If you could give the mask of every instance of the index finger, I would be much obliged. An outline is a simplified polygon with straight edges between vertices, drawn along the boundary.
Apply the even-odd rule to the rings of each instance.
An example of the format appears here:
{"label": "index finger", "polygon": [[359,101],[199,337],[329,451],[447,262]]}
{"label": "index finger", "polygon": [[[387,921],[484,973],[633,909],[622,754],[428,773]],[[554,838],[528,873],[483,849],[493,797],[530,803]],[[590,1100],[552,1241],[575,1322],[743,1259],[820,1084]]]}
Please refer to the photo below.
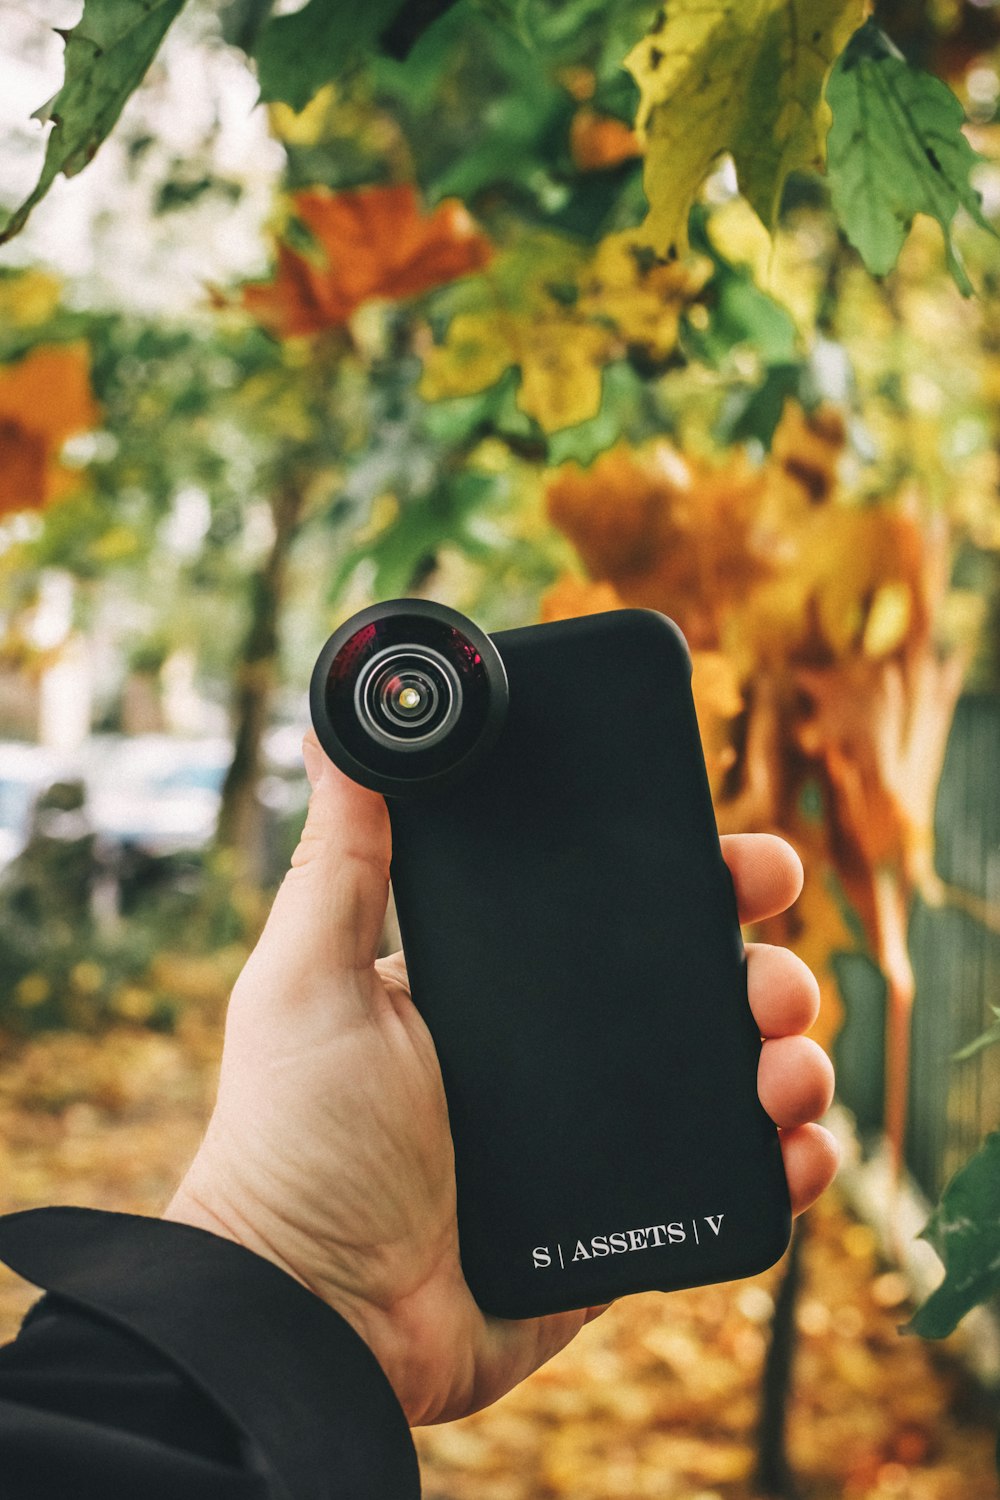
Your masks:
{"label": "index finger", "polygon": [[733,879],[741,923],[752,923],[777,914],[789,907],[801,891],[803,880],[803,869],[798,855],[787,841],[776,835],[760,833],[724,835],[720,840],[723,854]]}

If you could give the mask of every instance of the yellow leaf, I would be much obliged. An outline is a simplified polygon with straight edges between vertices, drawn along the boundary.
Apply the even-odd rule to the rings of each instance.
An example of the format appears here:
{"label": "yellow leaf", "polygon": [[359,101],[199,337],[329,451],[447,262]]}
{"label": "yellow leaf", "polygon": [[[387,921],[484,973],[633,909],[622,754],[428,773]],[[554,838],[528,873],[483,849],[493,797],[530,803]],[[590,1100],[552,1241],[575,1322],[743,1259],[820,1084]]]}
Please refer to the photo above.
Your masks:
{"label": "yellow leaf", "polygon": [[82,960],[73,966],[70,972],[70,982],[75,989],[84,994],[90,995],[98,993],[104,982],[104,970],[95,962],[88,960]]}
{"label": "yellow leaf", "polygon": [[716,793],[724,776],[735,761],[736,753],[731,742],[732,722],[744,707],[744,698],[736,666],[732,659],[719,651],[693,651],[692,690],[699,729],[712,790]]}
{"label": "yellow leaf", "polygon": [[546,433],[577,424],[596,415],[601,404],[602,368],[609,356],[612,342],[607,331],[595,326],[555,318],[539,323],[526,321],[521,325],[522,335],[520,355],[522,378],[517,403],[520,409],[535,418]]}
{"label": "yellow leaf", "polygon": [[31,269],[16,276],[0,280],[0,326],[29,327],[46,322],[54,313],[59,303],[61,288],[58,280],[46,272]]}
{"label": "yellow leaf", "polygon": [[579,423],[596,415],[601,401],[601,372],[615,345],[611,331],[566,315],[506,314],[499,310],[490,314],[458,314],[452,321],[444,342],[428,351],[419,390],[426,401],[479,393],[494,384],[508,367],[518,366],[522,375],[516,405],[548,432]]}
{"label": "yellow leaf", "polygon": [[277,102],[270,104],[267,109],[271,129],[278,139],[287,145],[302,147],[315,146],[325,141],[329,133],[330,118],[336,97],[334,87],[329,84],[319,90],[302,110],[297,112],[285,103]]}
{"label": "yellow leaf", "polygon": [[732,661],[721,652],[711,651],[700,651],[693,654],[693,694],[700,714],[713,714],[721,718],[730,719],[740,713],[745,703],[737,672]]}
{"label": "yellow leaf", "polygon": [[846,442],[846,428],[842,412],[835,406],[824,403],[808,416],[797,402],[789,398],[784,405],[782,416],[773,438],[771,452],[771,466],[774,471],[773,491],[777,507],[778,523],[782,530],[830,502],[837,490],[840,461]]}
{"label": "yellow leaf", "polygon": [[623,441],[601,454],[588,469],[571,462],[552,472],[547,483],[547,507],[550,520],[575,546],[592,579],[611,583],[628,606],[661,609],[677,620],[694,651],[718,648],[720,621],[771,568],[768,558],[758,555],[753,539],[754,519],[760,503],[761,477],[739,454],[719,468],[684,456],[664,440],[656,440],[635,450]]}
{"label": "yellow leaf", "polygon": [[149,991],[138,985],[125,985],[113,998],[113,1008],[117,1014],[131,1021],[143,1022],[149,1020],[155,1005],[155,998]]}
{"label": "yellow leaf", "polygon": [[813,556],[816,618],[826,641],[839,658],[859,648],[867,658],[882,658],[927,629],[927,608],[913,592],[919,588],[925,548],[919,527],[907,516],[885,507],[862,510],[844,510],[816,516],[808,538]]}
{"label": "yellow leaf", "polygon": [[589,266],[580,279],[579,311],[593,318],[604,318],[615,324],[628,344],[646,350],[654,359],[663,360],[676,344],[681,313],[696,299],[712,272],[711,262],[704,256],[691,261],[665,261],[654,258],[633,229],[608,236],[601,241]]}
{"label": "yellow leaf", "polygon": [[775,233],[773,239],[745,199],[736,195],[712,210],[706,225],[707,236],[714,248],[730,263],[747,265],[758,285],[790,311],[798,324],[807,329],[815,323],[819,299],[823,292],[823,273],[814,245],[807,246],[796,233]]}
{"label": "yellow leaf", "polygon": [[897,649],[903,642],[908,632],[912,613],[912,597],[908,583],[899,581],[885,584],[877,590],[868,613],[862,641],[862,649],[868,657],[881,657]]}
{"label": "yellow leaf", "polygon": [[771,252],[771,239],[761,222],[743,198],[734,197],[714,210],[707,221],[707,235],[714,248],[731,263],[749,265],[758,284],[767,286]]}
{"label": "yellow leaf", "polygon": [[707,173],[722,153],[733,153],[741,189],[767,228],[773,228],[784,182],[791,171],[821,163],[830,116],[822,94],[831,65],[863,18],[865,0],[715,0],[673,0],[660,10],[650,31],[625,60],[641,91],[637,126],[647,139],[645,186],[650,209],[644,230],[657,251],[686,250],[688,212]]}
{"label": "yellow leaf", "polygon": [[32,972],[26,975],[19,981],[14,990],[14,1000],[17,1005],[25,1009],[31,1009],[45,1002],[51,992],[51,987],[47,978],[41,974]]}
{"label": "yellow leaf", "polygon": [[111,527],[91,543],[89,550],[91,558],[102,563],[113,563],[137,553],[141,542],[140,536],[137,530],[124,524],[118,524]]}
{"label": "yellow leaf", "polygon": [[516,360],[516,340],[509,325],[514,321],[499,315],[463,313],[451,320],[444,343],[434,346],[426,355],[419,391],[424,400],[433,401],[480,393],[493,385]]}
{"label": "yellow leaf", "polygon": [[820,1011],[808,1034],[826,1049],[830,1048],[842,1025],[844,1010],[833,962],[835,955],[856,950],[857,944],[846,924],[842,909],[835,898],[829,874],[821,860],[804,858],[804,882],[802,891],[791,909],[762,929],[765,940],[789,946],[813,971],[820,988]]}

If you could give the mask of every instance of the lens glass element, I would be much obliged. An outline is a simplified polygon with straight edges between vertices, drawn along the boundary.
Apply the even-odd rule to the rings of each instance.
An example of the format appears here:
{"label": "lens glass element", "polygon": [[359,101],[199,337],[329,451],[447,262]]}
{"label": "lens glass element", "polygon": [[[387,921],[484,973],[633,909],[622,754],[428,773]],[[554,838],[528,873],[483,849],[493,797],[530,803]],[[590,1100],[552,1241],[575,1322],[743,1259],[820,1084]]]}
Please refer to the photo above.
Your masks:
{"label": "lens glass element", "polygon": [[428,615],[388,615],[358,629],[337,651],[329,667],[324,695],[326,716],[336,737],[357,761],[380,775],[410,779],[431,776],[459,762],[479,741],[490,715],[491,687],[487,669],[476,646],[454,626]]}
{"label": "lens glass element", "polygon": [[418,744],[425,746],[447,733],[457,717],[462,685],[455,670],[441,653],[428,646],[391,646],[373,655],[359,675],[355,690],[355,704],[365,727],[380,742],[408,749]]}

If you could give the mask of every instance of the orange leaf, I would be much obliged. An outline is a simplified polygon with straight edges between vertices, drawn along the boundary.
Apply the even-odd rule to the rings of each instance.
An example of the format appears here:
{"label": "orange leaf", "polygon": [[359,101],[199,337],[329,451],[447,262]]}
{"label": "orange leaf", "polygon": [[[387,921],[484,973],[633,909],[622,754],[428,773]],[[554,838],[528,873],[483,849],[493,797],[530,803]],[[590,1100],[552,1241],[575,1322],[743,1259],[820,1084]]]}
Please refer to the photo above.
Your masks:
{"label": "orange leaf", "polygon": [[0,369],[0,514],[23,509],[39,509],[74,486],[75,474],[58,463],[61,446],[70,435],[94,426],[100,418],[89,381],[89,354],[85,344],[39,346],[15,364]]}
{"label": "orange leaf", "polygon": [[786,482],[785,487],[777,486],[785,502],[785,520],[796,516],[810,506],[819,506],[831,499],[837,487],[839,462],[846,442],[846,428],[843,415],[837,406],[825,402],[808,416],[795,400],[787,399],[784,405],[781,419],[774,433],[771,450],[771,466]]}
{"label": "orange leaf", "polygon": [[693,651],[692,689],[697,719],[711,785],[714,793],[737,758],[731,742],[732,723],[745,705],[735,665],[731,659],[719,651]]}
{"label": "orange leaf", "polygon": [[545,593],[540,601],[539,620],[544,623],[622,608],[623,602],[611,585],[604,583],[595,583],[566,574],[559,578]]}
{"label": "orange leaf", "polygon": [[601,114],[589,108],[580,108],[574,116],[570,128],[570,147],[574,163],[582,172],[611,168],[643,154],[643,147],[636,133],[615,117]]}
{"label": "orange leaf", "polygon": [[312,334],[344,325],[361,305],[375,298],[399,300],[483,268],[493,249],[458,200],[445,200],[429,214],[421,214],[414,188],[408,184],[392,186],[373,186],[334,194],[318,187],[294,195],[294,212],[313,235],[322,258],[317,262],[284,243],[278,246],[277,271],[270,282],[244,287],[243,304],[259,322],[280,337]]}
{"label": "orange leaf", "polygon": [[635,450],[622,442],[603,454],[587,470],[571,462],[556,471],[548,483],[548,516],[574,544],[592,578],[612,584],[627,605],[663,610],[679,623],[693,649],[718,649],[721,617],[769,567],[756,553],[751,533],[762,480],[740,456],[718,470],[683,456],[666,441],[657,440]]}

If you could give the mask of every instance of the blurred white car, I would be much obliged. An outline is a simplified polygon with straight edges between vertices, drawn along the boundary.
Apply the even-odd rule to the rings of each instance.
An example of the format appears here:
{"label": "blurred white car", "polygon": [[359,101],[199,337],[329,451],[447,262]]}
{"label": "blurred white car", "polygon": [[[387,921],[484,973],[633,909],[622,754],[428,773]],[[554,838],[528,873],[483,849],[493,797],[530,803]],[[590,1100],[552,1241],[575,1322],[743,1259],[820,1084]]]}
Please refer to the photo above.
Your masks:
{"label": "blurred white car", "polygon": [[191,740],[162,735],[123,736],[97,735],[86,742],[81,751],[89,817],[96,832],[112,843],[137,845],[151,853],[162,854],[201,847],[212,838],[217,818],[223,782],[232,757],[232,745],[226,737]]}
{"label": "blurred white car", "polygon": [[73,768],[52,752],[38,745],[14,741],[0,741],[0,869],[10,862],[23,848],[29,834],[32,809],[39,793],[61,777],[73,777]]}
{"label": "blurred white car", "polygon": [[[189,739],[154,734],[136,736],[94,735],[69,759],[35,744],[0,740],[0,870],[22,850],[29,835],[32,809],[38,795],[57,779],[81,779],[86,786],[86,799],[83,816],[87,824],[108,845],[131,845],[156,855],[203,847],[214,834],[225,776],[232,757],[232,742],[226,737]],[[269,813],[280,816],[298,812],[304,805],[308,790],[300,757],[304,725],[283,725],[270,730],[263,744],[264,771],[257,791],[261,804]]]}

